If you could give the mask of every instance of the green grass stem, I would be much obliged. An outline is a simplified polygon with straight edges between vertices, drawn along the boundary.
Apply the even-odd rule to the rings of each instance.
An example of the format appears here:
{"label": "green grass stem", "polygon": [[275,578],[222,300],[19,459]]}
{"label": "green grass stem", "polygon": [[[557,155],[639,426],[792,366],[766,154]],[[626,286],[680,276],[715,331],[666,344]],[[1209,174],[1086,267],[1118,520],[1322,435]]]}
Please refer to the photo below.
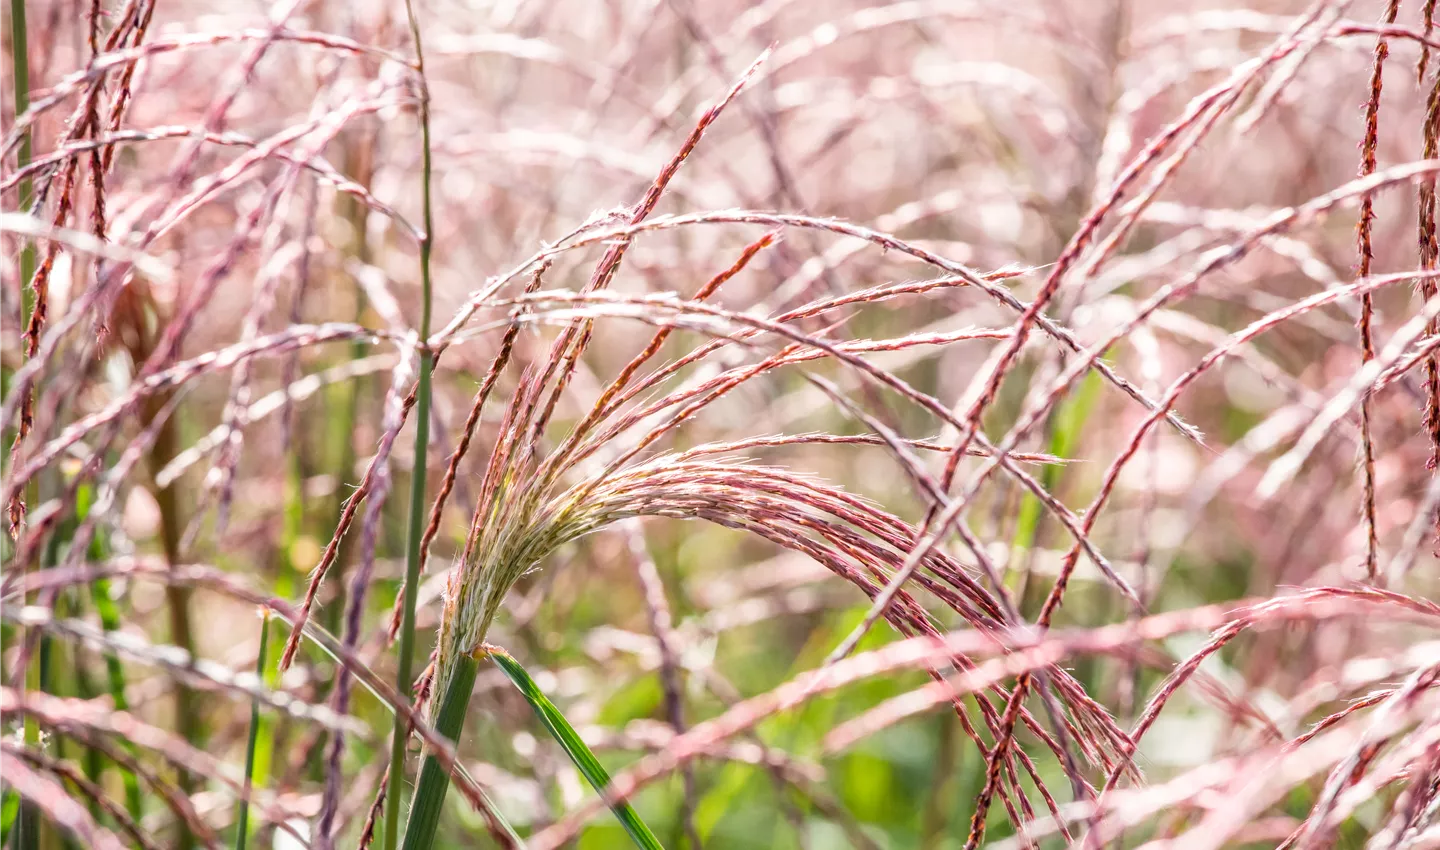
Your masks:
{"label": "green grass stem", "polygon": [[[252,700],[243,782],[245,790],[248,794],[252,787],[261,720],[259,700]],[[248,835],[249,819],[249,796],[241,798],[238,805],[235,850],[245,850]],[[266,669],[267,648],[270,623],[270,613],[268,609],[263,612],[256,666],[257,676],[263,676]]]}
{"label": "green grass stem", "polygon": [[[425,498],[433,355],[428,348],[432,305],[431,255],[434,239],[431,188],[432,165],[428,87],[425,76],[422,41],[413,3],[406,1],[407,16],[416,54],[416,69],[419,85],[419,113],[422,142],[422,208],[424,235],[419,247],[421,286],[421,318],[418,330],[422,341],[414,423],[415,437],[407,535],[405,583],[397,666],[397,691],[402,699],[411,692],[415,649],[415,608],[419,582],[420,548],[426,513]],[[397,711],[395,716],[389,777],[389,795],[386,800],[383,849],[394,850],[398,835],[399,805],[403,793],[408,724]],[[436,815],[449,781],[446,777],[436,801],[420,798],[421,786],[417,786],[417,805],[434,806]],[[465,710],[463,703],[455,722],[456,735]],[[412,847],[407,827],[406,847]],[[468,705],[468,688],[464,700]]]}

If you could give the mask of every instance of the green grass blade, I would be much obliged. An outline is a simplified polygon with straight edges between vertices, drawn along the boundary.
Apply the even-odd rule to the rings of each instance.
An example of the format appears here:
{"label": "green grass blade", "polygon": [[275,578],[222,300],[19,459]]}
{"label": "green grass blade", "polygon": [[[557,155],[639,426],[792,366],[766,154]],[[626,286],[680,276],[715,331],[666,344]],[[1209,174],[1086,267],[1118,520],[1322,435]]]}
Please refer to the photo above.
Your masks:
{"label": "green grass blade", "polygon": [[[246,792],[251,790],[255,764],[257,740],[261,721],[259,700],[253,700],[252,704],[243,781]],[[245,850],[249,823],[249,803],[247,795],[239,801],[237,816],[236,850]],[[256,666],[257,676],[263,676],[265,671],[268,639],[270,628],[270,613],[268,609],[263,612]]]}
{"label": "green grass blade", "polygon": [[[91,600],[99,616],[102,629],[107,632],[120,630],[121,622],[118,608],[111,596],[110,583],[107,579],[100,579],[91,584]],[[114,651],[105,651],[104,656],[107,688],[116,711],[129,711],[129,705],[125,695],[126,677],[122,663]],[[138,821],[143,813],[143,803],[139,781],[128,769],[115,765],[121,777],[124,790],[127,812]],[[139,753],[128,740],[121,743],[127,750]]]}
{"label": "green grass blade", "polygon": [[[1075,396],[1058,406],[1055,415],[1052,434],[1047,450],[1050,454],[1063,458],[1072,457],[1077,448],[1087,420],[1099,396],[1101,385],[1098,372],[1092,370],[1083,380]],[[1016,528],[1011,546],[1013,564],[1021,564],[1025,554],[1034,547],[1043,511],[1041,503],[1034,494],[1027,492],[1023,495],[1017,517]],[[1047,491],[1053,492],[1059,483],[1063,467],[1058,465],[1046,465],[1040,470],[1039,481]]]}
{"label": "green grass blade", "polygon": [[[587,781],[605,798],[610,776],[562,713],[543,693],[521,665],[501,648],[488,648],[488,654],[527,700],[537,717],[551,735],[561,746]],[[610,808],[637,846],[645,850],[663,850],[662,845],[629,804],[624,801],[611,801],[607,798]]]}
{"label": "green grass blade", "polygon": [[[90,584],[90,598],[103,630],[107,632],[115,632],[121,629],[122,620],[119,608],[111,594],[111,585],[109,579],[99,578]],[[123,663],[114,651],[102,652],[105,668],[107,689],[116,711],[124,712],[131,710],[125,693],[127,684]],[[125,796],[127,813],[139,823],[143,815],[143,800],[138,779],[132,772],[117,764],[116,769],[120,774]],[[85,484],[78,489],[76,499],[76,520],[87,518],[94,499],[94,485]],[[88,555],[93,562],[103,562],[110,552],[105,535],[96,535],[90,542]],[[139,755],[138,749],[128,740],[120,743],[132,755]]]}
{"label": "green grass blade", "polygon": [[[304,571],[296,562],[295,554],[304,528],[304,476],[301,459],[297,456],[288,465],[278,572],[273,590],[279,598],[291,598],[304,578]],[[272,767],[275,760],[278,719],[273,713],[265,712],[260,717],[253,749],[255,761],[250,781],[252,788],[265,788],[270,782]],[[268,656],[258,662],[262,680],[267,689],[278,690],[280,686],[279,656],[283,649],[282,645],[271,644],[267,648]],[[306,632],[313,644],[322,648],[338,665],[341,661],[307,627]],[[285,620],[272,610],[269,615]],[[365,683],[366,690],[374,691]]]}
{"label": "green grass blade", "polygon": [[4,845],[8,841],[13,827],[16,821],[20,806],[20,798],[14,791],[6,790],[0,803],[0,845]]}

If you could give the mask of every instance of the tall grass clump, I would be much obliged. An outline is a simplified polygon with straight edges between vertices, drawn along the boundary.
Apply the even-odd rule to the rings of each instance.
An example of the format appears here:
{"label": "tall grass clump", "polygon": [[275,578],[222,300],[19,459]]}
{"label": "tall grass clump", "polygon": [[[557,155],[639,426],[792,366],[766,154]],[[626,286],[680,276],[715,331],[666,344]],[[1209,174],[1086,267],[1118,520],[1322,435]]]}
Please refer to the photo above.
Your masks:
{"label": "tall grass clump", "polygon": [[21,848],[858,847],[1422,848],[1440,843],[1440,619],[1435,568],[1440,512],[1440,246],[1435,213],[1440,126],[1434,3],[1387,0],[1212,4],[996,3],[989,0],[626,2],[164,4],[149,0],[8,3],[0,135],[0,425],[5,443],[0,583],[0,843]]}

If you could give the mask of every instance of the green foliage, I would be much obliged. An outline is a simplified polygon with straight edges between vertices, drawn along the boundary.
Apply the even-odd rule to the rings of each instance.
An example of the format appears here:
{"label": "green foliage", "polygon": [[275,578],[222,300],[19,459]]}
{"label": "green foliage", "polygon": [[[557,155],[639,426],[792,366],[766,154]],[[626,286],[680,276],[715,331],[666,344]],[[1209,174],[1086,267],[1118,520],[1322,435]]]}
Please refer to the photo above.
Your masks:
{"label": "green foliage", "polygon": [[[609,775],[563,714],[541,691],[539,687],[520,664],[502,648],[486,648],[485,655],[499,667],[520,692],[546,730],[561,747],[590,785],[603,796],[610,781]],[[627,801],[606,801],[637,847],[647,850],[657,850],[662,846]]]}

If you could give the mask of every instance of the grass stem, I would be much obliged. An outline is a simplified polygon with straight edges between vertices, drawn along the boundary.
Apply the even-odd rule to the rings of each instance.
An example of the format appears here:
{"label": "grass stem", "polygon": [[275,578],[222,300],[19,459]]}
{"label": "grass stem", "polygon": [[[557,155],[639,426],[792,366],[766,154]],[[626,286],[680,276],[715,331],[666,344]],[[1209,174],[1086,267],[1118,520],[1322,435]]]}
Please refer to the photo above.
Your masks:
{"label": "grass stem", "polygon": [[[14,114],[17,118],[29,110],[29,58],[25,0],[10,0],[9,30],[12,61],[12,77]],[[21,327],[28,327],[34,306],[34,297],[28,285],[35,272],[35,248],[33,240],[24,240],[19,259],[19,283],[21,290]],[[39,812],[32,804],[26,803],[21,806],[15,826],[16,847],[25,850],[38,847]],[[32,130],[28,129],[21,136],[17,152],[17,169],[24,169],[30,164],[32,153]],[[17,189],[17,209],[24,212],[32,205],[33,183],[27,176],[19,182]],[[24,726],[24,739],[27,747],[39,747],[39,725],[27,716]],[[33,664],[25,679],[25,688],[38,684],[39,667]],[[21,496],[29,501],[34,494],[32,486]],[[25,570],[26,564],[12,562],[9,567]]]}
{"label": "grass stem", "polygon": [[[443,805],[450,783],[449,775],[433,755],[427,755],[423,762],[406,830],[403,850],[429,850],[433,843]],[[459,737],[478,670],[478,661],[472,657],[466,656],[458,661],[453,678],[442,696],[433,719],[436,731],[453,741]],[[386,801],[393,800],[399,795],[392,794]]]}
{"label": "grass stem", "polygon": [[[415,417],[415,438],[407,535],[406,572],[397,667],[397,690],[402,699],[411,692],[415,649],[415,612],[424,519],[433,355],[428,346],[432,304],[431,256],[434,238],[431,189],[432,170],[428,84],[425,77],[422,41],[413,3],[407,0],[407,15],[416,55],[415,66],[419,91],[419,113],[422,142],[422,196],[423,236],[419,246],[421,285],[420,358]],[[398,711],[395,717],[389,777],[389,792],[385,808],[384,850],[394,850],[398,834],[399,806],[404,786],[405,757],[408,734],[407,724]],[[436,818],[448,783],[446,776],[436,799],[421,795],[426,786],[417,786],[417,805],[432,807]],[[456,737],[470,695],[468,687],[454,720],[455,730],[450,737]],[[432,759],[428,759],[424,769],[438,770]],[[408,827],[405,847],[429,845],[412,845]],[[474,664],[469,675],[473,683]],[[429,826],[433,837],[434,823]]]}
{"label": "grass stem", "polygon": [[[260,702],[252,699],[250,724],[247,743],[243,782],[247,797],[242,797],[238,805],[235,850],[245,850],[249,824],[249,805],[248,794],[251,790],[256,758],[256,748],[260,725]],[[265,609],[262,614],[262,621],[256,667],[257,676],[263,675],[266,667],[267,646],[270,627],[270,611]]]}

